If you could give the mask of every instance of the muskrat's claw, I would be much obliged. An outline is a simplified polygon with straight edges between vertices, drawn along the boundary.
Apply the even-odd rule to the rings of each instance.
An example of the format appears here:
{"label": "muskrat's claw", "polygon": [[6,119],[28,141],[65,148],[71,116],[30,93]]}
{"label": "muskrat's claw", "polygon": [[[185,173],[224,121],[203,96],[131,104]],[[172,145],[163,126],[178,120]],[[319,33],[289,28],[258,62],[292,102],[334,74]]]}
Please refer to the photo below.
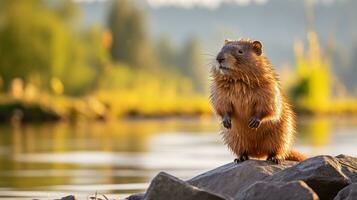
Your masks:
{"label": "muskrat's claw", "polygon": [[274,156],[270,156],[266,159],[269,161],[271,161],[275,163],[275,164],[279,164],[283,161],[282,160]]}
{"label": "muskrat's claw", "polygon": [[260,124],[261,120],[257,117],[252,117],[249,121],[249,125],[248,123],[249,128],[258,128]]}
{"label": "muskrat's claw", "polygon": [[231,127],[231,119],[228,117],[224,117],[222,122],[224,127],[228,129],[232,128]]}
{"label": "muskrat's claw", "polygon": [[249,157],[246,155],[244,154],[235,159],[234,160],[235,163],[243,162],[244,161],[249,160]]}

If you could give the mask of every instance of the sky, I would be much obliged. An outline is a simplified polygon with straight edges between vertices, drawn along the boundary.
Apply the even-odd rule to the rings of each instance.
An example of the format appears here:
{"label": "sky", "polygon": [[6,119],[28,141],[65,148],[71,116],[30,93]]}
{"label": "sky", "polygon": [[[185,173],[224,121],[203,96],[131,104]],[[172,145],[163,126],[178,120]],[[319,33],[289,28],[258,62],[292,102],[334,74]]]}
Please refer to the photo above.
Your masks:
{"label": "sky", "polygon": [[[218,8],[222,3],[235,3],[242,6],[251,4],[252,3],[258,4],[263,4],[267,2],[269,0],[146,0],[150,6],[157,8],[157,7],[168,6],[174,6],[181,7],[189,9],[198,6],[207,8],[214,9]],[[337,0],[307,0],[316,3],[320,3],[327,4],[327,5],[332,3],[335,1],[339,1]],[[107,1],[109,0],[73,0],[76,2],[96,2]]]}
{"label": "sky", "polygon": [[177,6],[187,8],[191,8],[196,6],[200,6],[210,8],[216,8],[220,6],[220,4],[225,3],[229,3],[231,2],[236,3],[240,5],[247,5],[251,3],[263,4],[267,2],[267,0],[147,0],[149,4],[150,5],[154,7],[169,6]]}

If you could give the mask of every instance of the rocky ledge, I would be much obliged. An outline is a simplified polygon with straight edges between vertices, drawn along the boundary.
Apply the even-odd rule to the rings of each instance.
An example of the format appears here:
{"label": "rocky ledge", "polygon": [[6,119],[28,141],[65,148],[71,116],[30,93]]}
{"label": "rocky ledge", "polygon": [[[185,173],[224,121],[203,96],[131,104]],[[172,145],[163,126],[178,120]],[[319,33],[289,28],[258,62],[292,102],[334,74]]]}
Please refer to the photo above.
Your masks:
{"label": "rocky ledge", "polygon": [[250,160],[239,163],[230,163],[204,173],[186,181],[181,180],[164,172],[159,173],[152,181],[146,193],[139,194],[135,194],[127,198],[129,200],[222,200],[249,200],[253,199],[262,200],[296,199],[300,200],[317,199],[322,199],[347,200],[357,199],[357,158],[344,155],[340,155],[335,157],[329,156],[319,156],[308,159],[302,162],[285,161],[280,164],[275,164],[269,161],[254,160]]}

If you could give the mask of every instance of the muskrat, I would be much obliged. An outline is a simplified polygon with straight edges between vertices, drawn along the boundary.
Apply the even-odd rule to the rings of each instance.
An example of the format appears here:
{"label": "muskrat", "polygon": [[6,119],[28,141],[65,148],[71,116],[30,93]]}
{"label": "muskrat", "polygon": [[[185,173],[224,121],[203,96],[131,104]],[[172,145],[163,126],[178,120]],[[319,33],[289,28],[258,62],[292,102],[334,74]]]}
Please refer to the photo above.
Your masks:
{"label": "muskrat", "polygon": [[302,154],[290,149],[293,142],[296,131],[296,123],[295,114],[285,95],[282,92],[279,79],[268,59],[262,52],[262,42],[243,39],[236,41],[226,40],[223,47],[216,57],[217,63],[211,69],[212,82],[211,83],[211,94],[210,99],[217,115],[221,117],[223,126],[222,133],[224,141],[237,157],[236,161],[244,161],[251,157],[258,158],[263,158],[278,163],[282,160],[288,160],[301,161],[305,159]]}

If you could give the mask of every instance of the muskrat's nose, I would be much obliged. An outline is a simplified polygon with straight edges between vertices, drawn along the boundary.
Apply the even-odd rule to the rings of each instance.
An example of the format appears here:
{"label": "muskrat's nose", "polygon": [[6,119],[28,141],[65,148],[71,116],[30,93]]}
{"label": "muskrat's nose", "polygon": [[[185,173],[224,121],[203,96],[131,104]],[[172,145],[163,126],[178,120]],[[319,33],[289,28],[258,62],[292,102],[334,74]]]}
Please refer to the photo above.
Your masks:
{"label": "muskrat's nose", "polygon": [[218,63],[222,63],[225,59],[223,53],[221,52],[217,55],[216,59]]}

